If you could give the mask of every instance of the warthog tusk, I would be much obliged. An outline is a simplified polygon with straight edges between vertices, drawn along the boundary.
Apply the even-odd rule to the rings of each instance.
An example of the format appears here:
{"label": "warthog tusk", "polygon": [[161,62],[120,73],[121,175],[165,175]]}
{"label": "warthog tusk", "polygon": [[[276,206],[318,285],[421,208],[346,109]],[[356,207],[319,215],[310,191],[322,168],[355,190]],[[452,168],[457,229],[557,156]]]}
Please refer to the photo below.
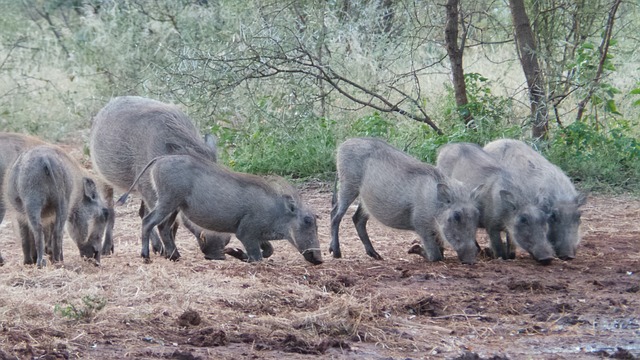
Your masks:
{"label": "warthog tusk", "polygon": [[316,250],[321,251],[321,249],[319,248],[310,248],[300,252],[301,255],[303,255],[308,252],[310,251],[314,251]]}

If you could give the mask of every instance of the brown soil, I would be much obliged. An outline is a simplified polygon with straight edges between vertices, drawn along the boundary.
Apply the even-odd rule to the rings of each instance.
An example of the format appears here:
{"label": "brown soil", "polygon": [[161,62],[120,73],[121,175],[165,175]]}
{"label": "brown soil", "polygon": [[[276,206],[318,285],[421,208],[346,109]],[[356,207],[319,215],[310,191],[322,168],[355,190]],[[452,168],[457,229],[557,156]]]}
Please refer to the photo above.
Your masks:
{"label": "brown soil", "polygon": [[[511,359],[638,358],[640,347],[640,200],[625,196],[591,196],[583,212],[583,238],[577,259],[569,262],[557,261],[542,267],[521,251],[513,261],[483,259],[474,266],[462,265],[448,248],[443,262],[429,263],[407,252],[417,237],[413,232],[401,232],[370,222],[369,231],[374,245],[385,260],[375,261],[366,255],[348,215],[340,228],[344,259],[333,259],[328,253],[331,188],[326,183],[304,183],[303,196],[320,213],[319,230],[325,262],[317,267],[307,263],[286,241],[274,242],[275,255],[259,264],[249,264],[230,258],[225,261],[206,261],[199,252],[195,239],[182,228],[178,234],[178,246],[183,257],[175,263],[155,255],[151,264],[144,264],[139,256],[139,222],[135,197],[117,210],[114,255],[104,258],[100,268],[81,260],[73,242],[65,237],[65,264],[40,270],[22,264],[21,245],[14,234],[11,214],[0,227],[0,250],[7,263],[0,270],[0,359],[117,359],[124,358],[147,359],[439,359]],[[477,232],[481,245],[488,244],[483,230]],[[229,246],[241,247],[235,238]]]}

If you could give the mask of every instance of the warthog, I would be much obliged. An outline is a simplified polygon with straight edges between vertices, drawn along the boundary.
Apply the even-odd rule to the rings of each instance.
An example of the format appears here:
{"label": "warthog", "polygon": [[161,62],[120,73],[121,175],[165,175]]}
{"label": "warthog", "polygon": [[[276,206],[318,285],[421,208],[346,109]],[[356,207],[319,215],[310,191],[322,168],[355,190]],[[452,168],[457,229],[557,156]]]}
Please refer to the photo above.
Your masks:
{"label": "warthog", "polygon": [[420,162],[380,140],[363,138],[354,138],[346,141],[338,147],[337,164],[338,179],[337,200],[333,203],[331,225],[332,239],[330,250],[335,258],[341,258],[341,253],[338,234],[340,223],[349,206],[359,197],[360,201],[353,218],[356,229],[368,255],[376,259],[383,259],[374,249],[366,231],[366,225],[370,215],[385,225],[396,229],[413,230],[421,237],[424,250],[421,254],[429,261],[443,261],[443,241],[448,242],[456,251],[460,260],[464,263],[474,263],[478,252],[478,247],[475,238],[479,213],[474,204],[475,192],[465,190],[462,185],[449,179],[433,166]]}
{"label": "warthog", "polygon": [[[447,175],[456,179],[472,188],[484,183],[484,188],[477,198],[480,215],[480,226],[487,230],[490,240],[491,249],[494,257],[501,257],[505,259],[515,259],[515,249],[510,241],[513,241],[533,256],[533,258],[544,264],[550,263],[554,255],[553,249],[546,239],[548,229],[547,218],[544,208],[546,201],[537,194],[516,181],[509,169],[502,166],[478,145],[467,143],[452,143],[440,148],[437,160],[437,167]],[[507,232],[507,245],[506,248],[501,238],[501,231]]]}
{"label": "warthog", "polygon": [[65,222],[69,233],[79,249],[81,256],[94,259],[99,264],[102,236],[109,214],[103,200],[97,191],[95,182],[88,176],[82,167],[61,149],[52,145],[39,145],[23,152],[13,164],[6,177],[5,198],[17,212],[17,217],[22,243],[25,264],[36,263],[39,268],[46,265],[45,252],[49,253],[53,262],[63,261],[62,239]]}
{"label": "warthog", "polygon": [[[3,186],[5,174],[7,173],[11,166],[21,153],[27,149],[46,143],[35,137],[21,134],[0,132],[0,225],[2,222],[6,212],[6,205],[2,196],[3,192]],[[0,267],[5,263],[0,253]]]}
{"label": "warthog", "polygon": [[550,201],[549,208],[550,212],[548,221],[549,225],[548,239],[560,259],[567,260],[575,258],[576,250],[581,236],[579,231],[581,212],[579,208],[586,203],[586,196],[576,191],[575,187],[561,169],[550,162],[528,145],[518,140],[502,139],[489,143],[483,149],[494,157],[502,164],[512,170],[516,182],[526,187],[538,190]]}
{"label": "warthog", "polygon": [[[125,192],[133,183],[136,175],[140,173],[149,161],[159,156],[173,154],[189,155],[215,162],[217,157],[215,139],[209,135],[203,140],[190,118],[176,106],[145,98],[133,96],[125,96],[112,99],[93,119],[90,138],[90,154],[94,169],[109,185],[105,190],[110,211],[113,215],[113,187]],[[182,222],[197,237],[199,246],[207,259],[224,259],[223,248],[230,238],[229,234],[220,234],[204,231],[193,224],[189,224],[189,219],[181,217]],[[158,225],[161,242],[155,232],[151,233],[155,251],[163,252],[168,259],[177,260],[180,256],[173,239],[178,226],[173,224],[177,214],[173,214],[170,218]],[[140,179],[136,188],[143,199],[139,213],[142,219],[156,202],[156,195],[147,174]],[[112,236],[114,216],[112,216],[105,235],[102,253],[109,254],[113,252],[113,241]]]}
{"label": "warthog", "polygon": [[[257,261],[263,258],[261,250],[262,243],[270,240],[287,239],[303,255],[306,260],[314,264],[322,263],[317,234],[316,215],[302,203],[297,192],[281,178],[267,180],[253,175],[233,172],[217,164],[197,157],[186,155],[169,155],[153,159],[141,171],[131,186],[131,190],[149,169],[149,178],[157,192],[157,200],[153,209],[142,221],[142,250],[141,255],[148,263],[149,259],[149,239],[151,230],[164,219],[179,210],[194,223],[202,228],[214,231],[235,234],[245,248],[249,261]],[[119,204],[124,203],[128,195],[128,191],[118,200]]]}

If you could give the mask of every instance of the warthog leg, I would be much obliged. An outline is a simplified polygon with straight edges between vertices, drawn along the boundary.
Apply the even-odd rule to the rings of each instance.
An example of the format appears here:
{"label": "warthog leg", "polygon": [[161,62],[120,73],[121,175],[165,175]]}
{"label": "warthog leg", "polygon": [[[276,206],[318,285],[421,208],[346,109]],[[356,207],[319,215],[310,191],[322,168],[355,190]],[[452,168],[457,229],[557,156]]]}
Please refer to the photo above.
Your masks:
{"label": "warthog leg", "polygon": [[493,253],[494,258],[508,259],[503,242],[501,236],[501,231],[498,229],[487,229],[488,234],[490,239],[490,246]]}
{"label": "warthog leg", "polygon": [[436,261],[441,261],[444,259],[442,249],[442,244],[437,235],[430,227],[426,226],[422,226],[415,229],[417,234],[421,237],[424,251],[421,255],[425,257],[429,261],[435,262]]}
{"label": "warthog leg", "polygon": [[513,240],[507,232],[506,239],[506,250],[507,258],[510,259],[515,259],[516,255],[516,246]]}
{"label": "warthog leg", "polygon": [[357,188],[351,189],[345,184],[341,184],[342,186],[336,191],[338,192],[337,201],[335,195],[334,198],[333,205],[331,213],[331,231],[332,239],[329,250],[332,254],[334,258],[342,258],[339,241],[339,230],[340,224],[350,204],[355,201],[359,194]]}
{"label": "warthog leg", "polygon": [[[151,237],[151,241],[154,253],[159,253],[164,256],[166,256],[165,248],[162,241],[156,231],[152,229]],[[142,220],[150,212],[143,200],[141,202],[139,210],[139,215]]]}
{"label": "warthog leg", "polygon": [[105,197],[107,202],[108,216],[107,223],[105,227],[104,239],[102,249],[101,251],[102,255],[109,255],[114,253],[113,234],[114,225],[115,221],[115,216],[113,196],[113,188],[109,186],[105,186],[104,189]]}
{"label": "warthog leg", "polygon": [[356,228],[357,233],[359,237],[365,248],[367,255],[377,260],[384,260],[374,249],[367,232],[366,227],[367,223],[369,219],[369,215],[365,212],[361,204],[359,204],[352,218]]}
{"label": "warthog leg", "polygon": [[163,197],[157,199],[156,207],[142,219],[142,241],[141,239],[142,246],[141,255],[146,263],[150,263],[151,261],[149,255],[149,241],[154,227],[161,223],[170,217],[173,217],[174,213],[178,210],[181,201],[184,201],[178,197],[174,198],[168,197],[162,198]]}
{"label": "warthog leg", "polygon": [[22,240],[22,246],[24,258],[24,265],[36,264],[37,256],[35,245],[35,240],[27,222],[19,221],[19,226],[20,236]]}
{"label": "warthog leg", "polygon": [[163,241],[164,247],[164,256],[172,261],[176,261],[181,257],[175,245],[175,229],[177,232],[177,224],[175,221],[179,211],[175,211],[165,219],[157,226],[160,237]]}

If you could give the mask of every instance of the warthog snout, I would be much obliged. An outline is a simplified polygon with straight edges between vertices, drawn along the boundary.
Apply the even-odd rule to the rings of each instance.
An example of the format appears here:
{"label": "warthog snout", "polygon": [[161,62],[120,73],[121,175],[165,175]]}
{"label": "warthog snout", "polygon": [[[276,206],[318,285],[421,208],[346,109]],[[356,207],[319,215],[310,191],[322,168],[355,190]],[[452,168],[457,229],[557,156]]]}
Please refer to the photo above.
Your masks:
{"label": "warthog snout", "polygon": [[323,262],[320,250],[305,250],[303,253],[305,260],[313,264],[314,265],[318,265],[323,263]]}
{"label": "warthog snout", "polygon": [[468,264],[471,265],[476,263],[476,259],[479,252],[479,248],[476,243],[474,246],[466,248],[462,250],[457,252],[459,260],[464,264]]}
{"label": "warthog snout", "polygon": [[537,259],[538,263],[545,266],[550,265],[552,262],[553,258],[546,258],[544,259]]}
{"label": "warthog snout", "polygon": [[299,212],[297,221],[292,230],[293,230],[290,242],[294,245],[307,261],[315,265],[323,263],[317,235],[317,231],[316,214],[307,209],[298,209]]}

